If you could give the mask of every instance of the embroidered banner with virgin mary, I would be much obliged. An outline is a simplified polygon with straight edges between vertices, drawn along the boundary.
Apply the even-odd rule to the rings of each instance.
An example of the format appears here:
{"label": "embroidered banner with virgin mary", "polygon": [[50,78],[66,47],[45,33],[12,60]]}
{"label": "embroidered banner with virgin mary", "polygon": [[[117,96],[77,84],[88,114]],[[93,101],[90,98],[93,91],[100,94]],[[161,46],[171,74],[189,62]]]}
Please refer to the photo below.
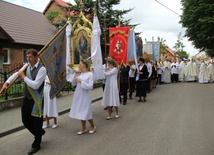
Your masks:
{"label": "embroidered banner with virgin mary", "polygon": [[119,64],[123,63],[124,64],[128,63],[127,62],[127,58],[128,44],[129,30],[131,29],[128,27],[112,27],[114,28],[110,28],[110,51],[109,55],[114,58],[115,61]]}

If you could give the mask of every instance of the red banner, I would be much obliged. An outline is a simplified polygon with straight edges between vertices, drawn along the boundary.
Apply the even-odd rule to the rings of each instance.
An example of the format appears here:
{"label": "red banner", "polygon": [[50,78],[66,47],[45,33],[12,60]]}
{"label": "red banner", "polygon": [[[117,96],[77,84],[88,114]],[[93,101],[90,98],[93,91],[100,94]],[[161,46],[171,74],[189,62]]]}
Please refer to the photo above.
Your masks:
{"label": "red banner", "polygon": [[129,27],[113,27],[115,28],[110,28],[110,51],[109,55],[112,56],[117,63],[120,64],[122,63],[126,65],[127,61],[128,42],[129,32]]}

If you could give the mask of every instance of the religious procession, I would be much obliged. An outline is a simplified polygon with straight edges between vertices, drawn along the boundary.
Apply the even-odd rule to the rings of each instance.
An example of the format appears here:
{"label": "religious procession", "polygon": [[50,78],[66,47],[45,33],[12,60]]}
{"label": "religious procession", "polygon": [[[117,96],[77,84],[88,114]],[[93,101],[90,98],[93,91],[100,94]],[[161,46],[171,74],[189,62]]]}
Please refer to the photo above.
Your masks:
{"label": "religious procession", "polygon": [[158,84],[166,83],[183,82],[196,82],[204,84],[207,83],[212,83],[214,79],[214,69],[212,61],[210,61],[207,63],[205,63],[204,59],[201,59],[200,64],[196,63],[197,62],[192,59],[181,59],[170,61],[167,58],[163,61],[159,61],[156,66],[157,70],[158,80]]}
{"label": "religious procession", "polygon": [[[31,48],[27,49],[25,53],[26,62],[21,69],[10,76],[2,85],[0,95],[4,95],[15,82],[16,80],[20,79],[24,81],[24,97],[21,109],[21,117],[24,125],[30,133],[34,136],[34,140],[27,154],[33,154],[37,152],[41,149],[42,138],[46,133],[46,129],[50,128],[55,129],[59,127],[58,120],[57,96],[68,81],[75,89],[68,117],[79,120],[81,124],[76,135],[91,134],[95,134],[99,128],[99,124],[95,122],[92,112],[92,100],[91,93],[95,83],[102,82],[103,94],[101,104],[106,111],[105,118],[109,122],[113,119],[119,119],[123,112],[118,107],[129,104],[129,100],[135,100],[140,104],[144,102],[149,103],[148,96],[155,89],[160,85],[172,83],[186,82],[211,83],[214,81],[214,70],[213,63],[206,64],[202,59],[199,65],[191,59],[185,60],[177,58],[171,61],[166,57],[160,61],[160,42],[148,42],[148,47],[155,50],[151,59],[147,57],[149,52],[147,49],[142,47],[142,40],[136,34],[134,28],[120,24],[120,16],[118,16],[118,25],[114,27],[109,27],[109,52],[104,45],[104,52],[101,51],[101,45],[100,40],[101,30],[96,10],[95,11],[92,24],[85,16],[82,1],[80,1],[80,8],[78,16],[79,19],[75,21],[73,25],[69,18],[65,24],[44,47],[35,49]],[[87,122],[89,122],[89,129],[87,129]],[[8,4],[1,1],[4,6]],[[53,123],[51,126],[51,119],[53,119]]]}

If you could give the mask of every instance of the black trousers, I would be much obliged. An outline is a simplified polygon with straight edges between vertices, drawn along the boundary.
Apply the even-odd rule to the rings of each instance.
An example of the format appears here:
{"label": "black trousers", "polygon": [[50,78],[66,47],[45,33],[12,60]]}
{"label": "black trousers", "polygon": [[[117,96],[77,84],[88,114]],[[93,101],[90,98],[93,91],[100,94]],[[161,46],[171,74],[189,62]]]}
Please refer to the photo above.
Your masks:
{"label": "black trousers", "polygon": [[158,84],[161,85],[162,81],[161,83],[162,75],[163,74],[158,74]]}
{"label": "black trousers", "polygon": [[171,74],[171,81],[174,82],[178,82],[178,74]]}
{"label": "black trousers", "polygon": [[121,101],[121,96],[123,96],[123,103],[126,103],[127,101],[127,93],[128,87],[128,83],[120,83],[120,103]]}
{"label": "black trousers", "polygon": [[23,104],[21,109],[22,115],[22,121],[25,127],[34,135],[35,139],[33,143],[32,144],[32,148],[40,148],[40,144],[42,139],[42,134],[43,136],[45,132],[42,128],[43,120],[43,116],[41,117],[36,117],[31,115],[34,103],[34,100],[29,100],[28,98],[24,98]]}
{"label": "black trousers", "polygon": [[136,81],[135,82],[135,77],[130,77],[129,81],[130,79],[130,86],[129,93],[129,97],[132,98],[132,95],[135,89],[135,85]]}

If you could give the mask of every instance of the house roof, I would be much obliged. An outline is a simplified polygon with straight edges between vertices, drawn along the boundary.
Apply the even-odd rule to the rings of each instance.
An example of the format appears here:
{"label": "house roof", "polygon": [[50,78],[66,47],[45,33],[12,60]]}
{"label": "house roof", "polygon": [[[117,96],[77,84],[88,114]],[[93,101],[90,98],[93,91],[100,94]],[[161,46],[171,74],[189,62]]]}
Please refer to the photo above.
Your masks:
{"label": "house roof", "polygon": [[44,45],[55,35],[57,31],[56,29],[41,12],[36,11],[20,6],[7,2],[0,0],[0,21],[1,21],[0,25],[2,33],[6,33],[15,43],[20,43],[38,45]]}
{"label": "house roof", "polygon": [[67,3],[61,0],[50,0],[48,4],[44,10],[43,13],[44,15],[45,13],[49,8],[53,2],[55,2],[60,5],[65,7],[69,7],[70,5]]}
{"label": "house roof", "polygon": [[169,53],[173,56],[177,56],[179,55],[172,50],[172,49],[167,46],[167,48],[166,48]]}

